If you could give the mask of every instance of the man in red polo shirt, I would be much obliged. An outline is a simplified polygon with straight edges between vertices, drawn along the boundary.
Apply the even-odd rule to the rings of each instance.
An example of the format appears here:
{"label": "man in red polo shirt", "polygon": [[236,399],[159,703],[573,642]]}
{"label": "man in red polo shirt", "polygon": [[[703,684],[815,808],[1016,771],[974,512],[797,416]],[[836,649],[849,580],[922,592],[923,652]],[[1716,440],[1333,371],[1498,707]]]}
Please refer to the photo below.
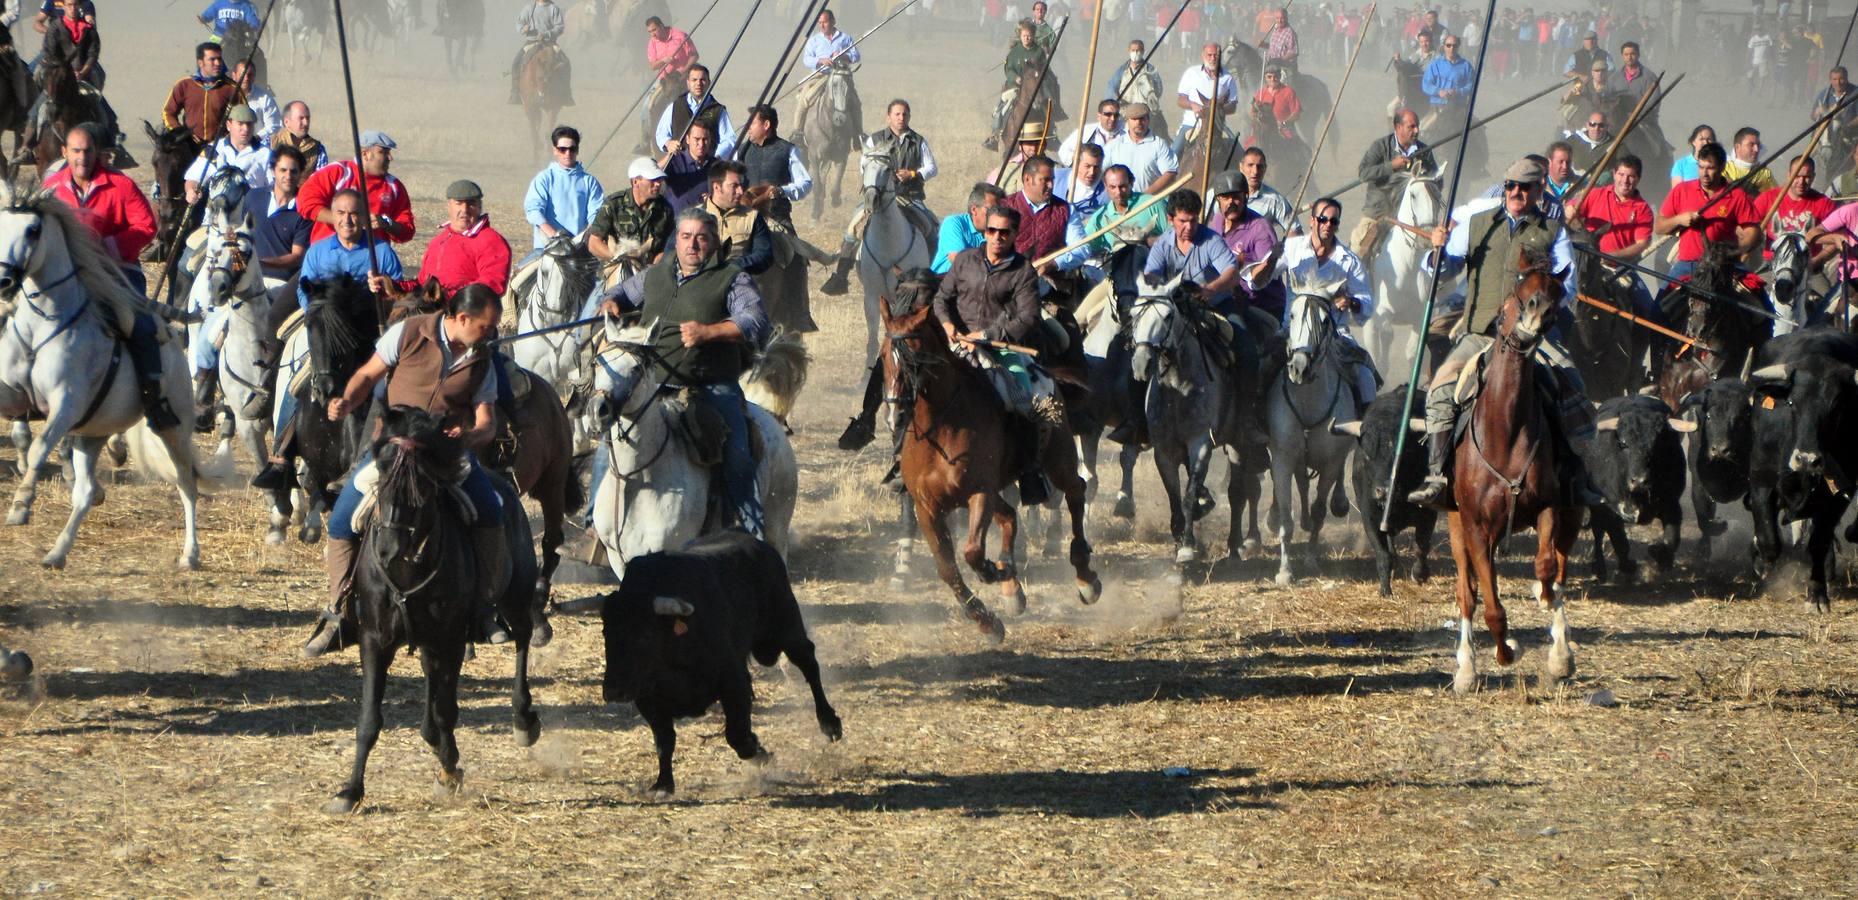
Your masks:
{"label": "man in red polo shirt", "polygon": [[488,215],[483,212],[481,187],[469,180],[457,180],[448,187],[446,193],[448,220],[439,230],[427,247],[414,286],[424,284],[429,278],[436,278],[444,295],[448,298],[466,285],[473,283],[483,284],[500,296],[507,292],[511,259],[511,251],[507,240],[490,225]]}
{"label": "man in red polo shirt", "polygon": [[349,160],[331,164],[318,170],[307,179],[299,191],[297,199],[299,213],[313,223],[311,238],[312,245],[333,234],[335,216],[329,205],[335,194],[344,189],[360,189],[361,171],[366,171],[368,205],[375,237],[398,243],[409,242],[415,235],[415,222],[408,192],[403,183],[389,173],[396,143],[382,131],[368,130],[361,134],[361,161]]}
{"label": "man in red polo shirt", "polygon": [[[1729,183],[1723,174],[1727,154],[1720,144],[1711,141],[1696,151],[1699,178],[1678,184],[1667,196],[1654,223],[1654,231],[1660,235],[1681,232],[1676,262],[1670,271],[1671,276],[1681,278],[1688,276],[1703,258],[1709,244],[1727,245],[1738,255],[1753,249],[1759,237],[1757,227],[1761,216],[1743,190],[1724,192]],[[1705,210],[1705,202],[1717,197]]]}
{"label": "man in red polo shirt", "polygon": [[[1586,191],[1573,220],[1590,233],[1598,232],[1597,247],[1601,252],[1628,262],[1638,262],[1650,245],[1655,217],[1650,207],[1637,190],[1642,170],[1642,161],[1636,155],[1624,154],[1615,163],[1612,184]],[[1633,307],[1638,314],[1654,322],[1669,325],[1641,278],[1633,274],[1627,280],[1631,286]]]}
{"label": "man in red polo shirt", "polygon": [[[1004,205],[1018,212],[1021,220],[1014,251],[1026,258],[1029,263],[1062,248],[1070,210],[1067,202],[1054,196],[1054,161],[1042,153],[1025,159],[1021,173],[1022,190],[1007,198]],[[1056,262],[1049,262],[1036,269],[1042,280],[1056,270]]]}
{"label": "man in red polo shirt", "polygon": [[[1794,175],[1785,186],[1777,186],[1761,194],[1753,203],[1757,215],[1765,216],[1771,207],[1776,211],[1768,220],[1765,235],[1764,258],[1771,259],[1773,255],[1771,242],[1781,234],[1792,232],[1807,234],[1826,220],[1838,206],[1831,198],[1813,188],[1817,167],[1811,157],[1802,158],[1797,156],[1789,164],[1788,171]],[[1837,246],[1828,246],[1815,253],[1809,268],[1816,269],[1837,252]]]}

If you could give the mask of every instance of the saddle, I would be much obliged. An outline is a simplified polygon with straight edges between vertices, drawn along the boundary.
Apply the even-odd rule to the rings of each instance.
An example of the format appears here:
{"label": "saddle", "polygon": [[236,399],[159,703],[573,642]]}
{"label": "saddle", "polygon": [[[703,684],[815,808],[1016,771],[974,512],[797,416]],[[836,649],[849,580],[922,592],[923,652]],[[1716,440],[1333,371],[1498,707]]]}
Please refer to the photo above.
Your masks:
{"label": "saddle", "polygon": [[[376,460],[371,460],[356,472],[352,484],[363,497],[351,519],[351,527],[357,535],[363,534],[372,521],[376,510],[380,475]],[[443,482],[443,487],[456,503],[464,518],[466,527],[473,527],[481,514],[461,485],[470,472],[470,458],[461,456],[459,468]]]}
{"label": "saddle", "polygon": [[[692,401],[691,393],[687,388],[665,399],[692,463],[703,468],[716,468],[723,462],[726,442],[729,436],[728,424],[721,414],[706,403]],[[749,430],[749,444],[754,457],[758,463],[762,455],[759,429],[753,417],[745,417]]]}
{"label": "saddle", "polygon": [[[1454,444],[1463,436],[1473,418],[1467,414],[1472,403],[1481,392],[1484,381],[1484,372],[1493,344],[1482,349],[1461,369],[1453,392],[1454,402],[1457,409],[1453,430]],[[1533,354],[1531,360],[1536,368],[1536,389],[1545,408],[1552,411],[1559,407],[1562,390],[1560,379],[1553,366]],[[1555,420],[1556,416],[1551,412],[1548,418]]]}

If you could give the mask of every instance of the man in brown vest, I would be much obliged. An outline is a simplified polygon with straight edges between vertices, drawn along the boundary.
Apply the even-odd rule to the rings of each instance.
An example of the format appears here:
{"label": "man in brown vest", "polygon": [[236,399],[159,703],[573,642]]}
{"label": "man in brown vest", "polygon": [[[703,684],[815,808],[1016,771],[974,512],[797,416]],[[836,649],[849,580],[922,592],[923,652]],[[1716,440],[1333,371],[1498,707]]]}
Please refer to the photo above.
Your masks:
{"label": "man in brown vest", "polygon": [[[1571,243],[1560,221],[1545,218],[1540,205],[1546,173],[1543,165],[1525,157],[1506,170],[1501,205],[1467,216],[1455,209],[1451,220],[1459,222],[1449,232],[1443,223],[1433,233],[1434,252],[1422,266],[1440,278],[1453,279],[1461,269],[1466,279],[1463,310],[1450,331],[1455,343],[1449,355],[1437,365],[1427,393],[1426,420],[1429,471],[1422,486],[1408,495],[1411,502],[1443,507],[1451,502],[1446,475],[1457,413],[1456,385],[1462,369],[1492,344],[1504,301],[1520,280],[1519,263],[1523,254],[1544,259],[1563,284],[1563,305],[1571,303],[1577,289],[1573,270]],[[1582,505],[1604,504],[1579,457],[1595,436],[1595,423],[1581,377],[1553,331],[1539,343],[1537,353],[1555,372],[1560,387],[1558,433],[1567,452],[1556,454],[1564,467],[1561,483],[1569,486],[1571,502]]]}
{"label": "man in brown vest", "polygon": [[[495,436],[497,377],[488,340],[494,336],[502,310],[498,295],[485,286],[471,283],[449,298],[444,312],[409,317],[389,327],[377,342],[374,356],[350,379],[342,396],[329,402],[328,416],[338,422],[371,395],[385,378],[384,402],[389,406],[414,406],[446,418],[449,433],[461,440],[468,451],[482,448]],[[501,502],[495,486],[472,455],[469,473],[460,485],[477,511],[472,543],[476,565],[478,641],[498,644],[510,638],[496,621],[495,596],[508,572]],[[358,537],[351,521],[364,496],[354,485],[355,475],[373,461],[369,452],[357,461],[329,516],[326,558],[331,589],[330,602],[302,654],[312,658],[336,648],[341,638],[341,624],[352,587]]]}

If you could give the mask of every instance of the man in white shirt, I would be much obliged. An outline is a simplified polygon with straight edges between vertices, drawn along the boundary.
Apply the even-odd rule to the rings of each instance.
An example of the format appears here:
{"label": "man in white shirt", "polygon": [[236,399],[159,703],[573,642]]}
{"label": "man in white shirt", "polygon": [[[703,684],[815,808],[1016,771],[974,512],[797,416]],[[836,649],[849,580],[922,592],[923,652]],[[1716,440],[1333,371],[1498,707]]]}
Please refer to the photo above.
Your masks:
{"label": "man in white shirt", "polygon": [[1302,226],[1288,200],[1279,192],[1265,183],[1264,179],[1268,169],[1267,156],[1261,149],[1254,147],[1246,150],[1241,158],[1239,168],[1248,183],[1248,208],[1271,221],[1285,235],[1302,233]]}
{"label": "man in white shirt", "polygon": [[[1366,269],[1354,252],[1338,240],[1342,208],[1338,200],[1325,196],[1312,205],[1309,234],[1287,238],[1268,258],[1243,270],[1242,279],[1254,293],[1275,278],[1283,279],[1286,297],[1293,297],[1333,285],[1332,300],[1337,348],[1344,363],[1354,366],[1355,417],[1377,396],[1380,378],[1370,357],[1352,335],[1351,327],[1364,324],[1374,315],[1376,308]],[[1286,326],[1295,303],[1285,302]],[[1340,414],[1337,420],[1348,421]]]}
{"label": "man in white shirt", "polygon": [[[1236,109],[1238,101],[1236,82],[1230,72],[1219,71],[1221,50],[1218,44],[1209,42],[1202,47],[1201,64],[1184,72],[1177,87],[1177,105],[1183,110],[1181,122],[1175,134],[1171,149],[1177,157],[1182,151],[1187,137],[1213,104],[1216,92],[1219,100],[1212,112],[1215,122],[1223,125],[1224,117]],[[1214,83],[1217,71],[1217,89]]]}
{"label": "man in white shirt", "polygon": [[255,129],[259,143],[269,146],[272,139],[283,127],[282,112],[273,92],[268,87],[255,83],[254,66],[242,61],[234,69],[234,81],[240,85],[245,98],[245,104],[253,111],[255,118]]}
{"label": "man in white shirt", "polygon": [[1061,166],[1070,167],[1076,164],[1077,149],[1084,144],[1095,144],[1101,147],[1107,147],[1111,141],[1125,133],[1117,101],[1113,97],[1100,101],[1096,121],[1070,133],[1061,146],[1058,153],[1058,161]]}
{"label": "man in white shirt", "polygon": [[236,104],[227,111],[227,136],[214,143],[210,157],[197,158],[189,167],[184,176],[185,197],[190,204],[198,201],[201,186],[218,170],[229,167],[243,171],[248,189],[263,190],[270,188],[270,173],[271,155],[268,147],[256,140],[255,131],[256,118],[250,107]]}
{"label": "man in white shirt", "polygon": [[1122,108],[1123,118],[1127,125],[1126,133],[1112,141],[1105,149],[1105,168],[1118,164],[1128,167],[1134,179],[1132,188],[1139,193],[1152,193],[1166,187],[1178,175],[1178,158],[1166,140],[1149,132],[1150,109],[1143,103],[1125,103]]}

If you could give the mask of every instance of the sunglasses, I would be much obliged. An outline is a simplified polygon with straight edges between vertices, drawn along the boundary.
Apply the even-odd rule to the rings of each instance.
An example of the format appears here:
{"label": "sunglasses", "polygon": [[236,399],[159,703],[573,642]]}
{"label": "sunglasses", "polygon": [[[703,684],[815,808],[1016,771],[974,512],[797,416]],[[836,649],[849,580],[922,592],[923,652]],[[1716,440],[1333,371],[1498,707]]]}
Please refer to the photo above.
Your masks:
{"label": "sunglasses", "polygon": [[1005,228],[988,226],[983,229],[984,233],[988,235],[1003,235],[1010,236],[1015,233],[1015,229],[1009,227]]}
{"label": "sunglasses", "polygon": [[1458,42],[1452,41],[1448,41],[1443,44],[1444,47],[1449,48],[1455,48],[1459,46]]}
{"label": "sunglasses", "polygon": [[554,147],[556,152],[561,153],[578,153],[578,145],[558,145]]}
{"label": "sunglasses", "polygon": [[1604,121],[1591,121],[1586,124],[1591,128],[1596,128],[1605,127],[1607,123]]}
{"label": "sunglasses", "polygon": [[1502,189],[1506,192],[1525,190],[1532,185],[1527,183],[1512,181],[1505,181]]}
{"label": "sunglasses", "polygon": [[1098,114],[1102,117],[1111,118],[1115,118],[1120,114],[1115,110],[1100,110]]}
{"label": "sunglasses", "polygon": [[1321,224],[1328,224],[1338,222],[1338,217],[1323,215],[1316,215],[1313,218],[1316,223]]}

